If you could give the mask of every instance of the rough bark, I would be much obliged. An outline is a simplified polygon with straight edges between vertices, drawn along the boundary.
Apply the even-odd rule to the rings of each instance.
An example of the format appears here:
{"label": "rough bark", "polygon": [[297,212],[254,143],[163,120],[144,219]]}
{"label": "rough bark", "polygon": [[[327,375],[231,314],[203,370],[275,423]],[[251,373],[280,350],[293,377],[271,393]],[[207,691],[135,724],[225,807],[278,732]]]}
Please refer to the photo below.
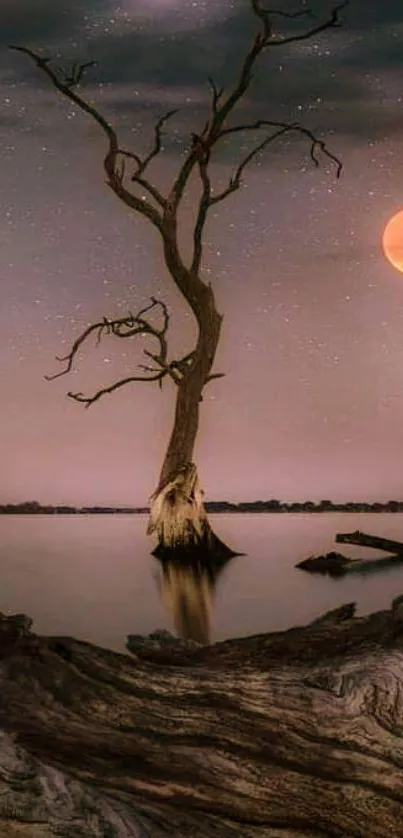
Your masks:
{"label": "rough bark", "polygon": [[193,311],[198,325],[198,336],[195,349],[178,385],[175,414],[173,428],[164,460],[157,489],[150,499],[150,516],[148,533],[156,535],[158,542],[155,555],[169,559],[176,557],[184,563],[193,564],[204,555],[210,556],[235,555],[233,551],[216,536],[210,525],[204,505],[196,467],[192,461],[199,423],[200,404],[204,388],[208,382],[214,362],[220,336],[222,316],[217,312],[213,289],[185,268],[178,253],[176,222],[167,214],[164,224],[165,236],[165,261],[177,286]]}
{"label": "rough bark", "polygon": [[213,290],[198,278],[185,269],[176,251],[176,241],[170,238],[176,236],[176,226],[173,231],[167,226],[167,243],[165,247],[165,258],[173,280],[190,306],[196,318],[198,329],[198,339],[190,362],[178,387],[174,424],[161,471],[158,491],[182,468],[192,462],[199,421],[199,406],[202,399],[203,390],[207,383],[215,358],[221,332],[222,316],[217,312]]}
{"label": "rough bark", "polygon": [[152,638],[133,644],[133,655],[123,655],[69,638],[40,637],[30,633],[27,618],[0,619],[1,686],[0,701],[0,835],[24,838],[93,838],[167,838],[212,838],[385,838],[401,838],[403,803],[403,597],[398,597],[389,610],[356,619],[352,603],[327,614],[307,626],[285,632],[242,638],[199,649]]}

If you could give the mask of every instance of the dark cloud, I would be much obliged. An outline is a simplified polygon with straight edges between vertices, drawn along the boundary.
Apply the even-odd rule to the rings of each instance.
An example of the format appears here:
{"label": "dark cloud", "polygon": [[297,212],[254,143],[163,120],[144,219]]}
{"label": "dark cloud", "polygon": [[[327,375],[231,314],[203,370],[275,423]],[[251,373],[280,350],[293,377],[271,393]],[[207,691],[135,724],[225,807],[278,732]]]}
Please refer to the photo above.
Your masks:
{"label": "dark cloud", "polygon": [[80,29],[85,14],[88,9],[88,0],[71,0],[67,3],[48,2],[50,0],[35,0],[34,9],[32,0],[2,0],[0,10],[0,43],[7,45],[14,42],[35,44],[41,46],[49,41],[53,43],[55,39],[64,39]]}
{"label": "dark cloud", "polygon": [[90,5],[88,0],[71,0],[67,3],[54,2],[50,0],[0,0],[0,67],[17,74],[18,78],[26,81],[34,86],[43,86],[33,65],[26,61],[16,61],[15,56],[6,49],[11,44],[17,44],[41,50],[64,50],[75,38],[79,42],[83,37],[86,19],[90,15],[94,16],[109,6],[108,0],[96,0]]}
{"label": "dark cloud", "polygon": [[[122,116],[136,108],[135,93],[144,86],[151,91],[156,105],[159,96],[162,109],[168,98],[176,97],[175,105],[180,105],[183,89],[194,89],[196,104],[183,102],[184,110],[188,104],[191,120],[198,101],[205,95],[207,75],[211,75],[221,84],[229,86],[236,76],[256,24],[245,1],[224,17],[206,16],[202,26],[197,6],[181,28],[180,9],[166,10],[137,22],[135,6],[132,19],[123,29],[119,22],[106,33],[103,26],[91,30],[91,23],[98,16],[112,17],[112,5],[100,0],[95,7],[86,0],[74,0],[65,8],[48,0],[40,0],[35,17],[27,13],[32,0],[4,0],[0,16],[3,42],[16,41],[44,48],[56,44],[67,58],[97,59],[99,65],[91,73],[91,79],[116,87],[113,109]],[[315,42],[319,49],[316,54],[313,42],[308,41],[281,49],[269,50],[260,62],[249,97],[251,110],[275,120],[300,120],[311,129],[339,132],[365,139],[378,137],[386,130],[400,129],[399,116],[386,112],[381,91],[375,92],[369,81],[378,73],[393,74],[403,62],[401,43],[403,32],[403,5],[400,0],[379,0],[370,4],[363,0],[354,0],[343,13],[343,27],[323,33]],[[28,62],[18,61],[18,74],[36,87],[40,84],[37,71]],[[312,0],[312,11],[323,20],[323,0]],[[308,19],[292,22],[292,27],[307,28]],[[73,35],[77,42],[72,54]],[[91,31],[91,38],[83,37]]]}

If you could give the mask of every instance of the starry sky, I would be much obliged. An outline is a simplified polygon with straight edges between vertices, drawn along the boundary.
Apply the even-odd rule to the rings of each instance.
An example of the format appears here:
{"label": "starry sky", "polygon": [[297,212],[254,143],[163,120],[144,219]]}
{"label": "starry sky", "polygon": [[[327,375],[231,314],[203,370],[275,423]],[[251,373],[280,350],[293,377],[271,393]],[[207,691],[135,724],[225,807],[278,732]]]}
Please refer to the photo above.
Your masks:
{"label": "starry sky", "polygon": [[[403,8],[400,0],[352,0],[342,15],[343,27],[265,54],[238,117],[296,121],[315,132],[344,163],[341,178],[326,157],[314,168],[305,139],[291,136],[268,147],[246,172],[243,187],[212,213],[208,224],[203,276],[213,283],[224,323],[215,370],[227,375],[206,385],[196,457],[207,499],[384,500],[403,497],[403,276],[385,259],[380,243],[387,219],[403,207]],[[171,107],[181,109],[166,128],[163,152],[150,172],[163,190],[172,182],[192,132],[202,128],[209,108],[208,75],[229,89],[256,28],[246,0],[72,0],[67,4],[37,0],[33,16],[31,0],[2,0],[0,14],[0,95],[1,435],[0,502],[145,504],[156,484],[173,417],[174,385],[133,384],[87,409],[66,397],[67,390],[90,392],[136,370],[146,343],[108,339],[88,345],[70,375],[48,383],[43,376],[60,371],[55,356],[64,353],[90,322],[140,309],[155,294],[169,305],[172,354],[191,350],[196,326],[165,271],[159,235],[145,220],[130,213],[105,185],[102,165],[104,138],[89,118],[61,97],[26,57],[6,47],[17,43],[56,57],[54,62],[67,68],[75,61],[97,61],[79,90],[113,122],[124,145],[144,155],[152,144],[154,122]],[[239,158],[240,148],[233,142],[216,155],[214,183],[225,186]],[[185,249],[195,194],[191,188],[183,209],[181,235]],[[307,24],[307,20],[277,21],[279,33]],[[324,0],[313,0],[311,10],[323,18],[330,6]]]}

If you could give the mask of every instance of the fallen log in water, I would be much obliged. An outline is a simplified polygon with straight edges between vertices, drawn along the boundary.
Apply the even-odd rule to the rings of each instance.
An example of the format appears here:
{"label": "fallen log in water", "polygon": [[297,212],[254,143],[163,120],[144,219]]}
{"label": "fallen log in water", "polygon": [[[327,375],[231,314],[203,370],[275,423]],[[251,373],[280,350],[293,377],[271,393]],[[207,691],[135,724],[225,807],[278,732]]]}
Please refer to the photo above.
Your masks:
{"label": "fallen log in water", "polygon": [[390,568],[403,563],[403,543],[384,538],[363,533],[357,530],[351,533],[340,533],[335,536],[335,542],[369,547],[384,550],[389,552],[393,551],[392,554],[375,559],[354,559],[347,557],[336,551],[332,551],[323,555],[310,556],[295,565],[295,567],[311,572],[326,574],[336,577],[343,576],[348,573],[357,573],[368,574],[386,570]]}
{"label": "fallen log in water", "polygon": [[349,574],[361,574],[366,575],[378,573],[403,564],[403,555],[391,555],[375,559],[351,559],[335,551],[322,555],[311,556],[296,564],[295,567],[301,569],[314,573],[319,573],[335,577],[339,577]]}
{"label": "fallen log in water", "polygon": [[351,533],[342,533],[336,534],[335,541],[338,543],[344,543],[374,548],[383,550],[397,554],[403,555],[403,543],[389,539],[364,533],[358,530]]}
{"label": "fallen log in water", "polygon": [[324,615],[307,626],[283,632],[236,639],[206,647],[166,644],[161,636],[135,643],[135,654],[121,654],[73,639],[35,636],[26,617],[0,618],[0,834],[9,838],[107,838],[190,838],[401,838],[403,830],[403,597],[398,597],[389,610],[356,619],[352,603]]}
{"label": "fallen log in water", "polygon": [[332,551],[322,555],[312,555],[297,563],[295,567],[306,571],[339,576],[343,575],[349,571],[356,560],[346,557],[336,551]]}

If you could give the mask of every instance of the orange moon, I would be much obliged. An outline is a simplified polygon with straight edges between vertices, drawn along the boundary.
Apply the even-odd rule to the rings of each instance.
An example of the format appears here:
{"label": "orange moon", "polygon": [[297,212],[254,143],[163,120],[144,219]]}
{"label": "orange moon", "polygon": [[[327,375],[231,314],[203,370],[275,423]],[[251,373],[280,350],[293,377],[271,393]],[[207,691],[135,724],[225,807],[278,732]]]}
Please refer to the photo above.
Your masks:
{"label": "orange moon", "polygon": [[403,272],[403,210],[396,213],[387,223],[383,233],[382,242],[383,250],[386,257],[389,261],[398,271]]}

